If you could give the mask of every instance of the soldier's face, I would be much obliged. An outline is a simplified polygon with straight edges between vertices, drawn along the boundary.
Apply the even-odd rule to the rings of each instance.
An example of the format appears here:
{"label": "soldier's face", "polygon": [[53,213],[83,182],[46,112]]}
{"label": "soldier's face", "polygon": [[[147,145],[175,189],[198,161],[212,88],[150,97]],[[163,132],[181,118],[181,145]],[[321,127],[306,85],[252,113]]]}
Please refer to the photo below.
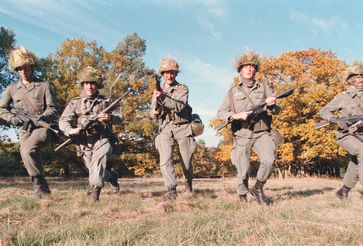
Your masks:
{"label": "soldier's face", "polygon": [[356,88],[360,90],[362,90],[363,88],[363,74],[358,74],[360,75],[355,75],[350,78],[349,77],[349,82]]}
{"label": "soldier's face", "polygon": [[32,77],[32,70],[31,66],[27,65],[24,65],[24,66],[17,68],[16,71],[17,71],[19,76],[22,81],[29,81]]}
{"label": "soldier's face", "polygon": [[255,75],[256,69],[254,65],[247,64],[249,65],[245,65],[241,68],[240,73],[241,78],[245,80],[249,80],[253,79],[254,75]]}
{"label": "soldier's face", "polygon": [[96,83],[94,82],[83,82],[83,88],[86,94],[86,95],[91,96],[95,95],[98,91],[98,88]]}
{"label": "soldier's face", "polygon": [[163,71],[162,77],[164,78],[164,82],[169,85],[170,85],[175,81],[177,73],[175,72],[177,71],[165,71],[164,73]]}

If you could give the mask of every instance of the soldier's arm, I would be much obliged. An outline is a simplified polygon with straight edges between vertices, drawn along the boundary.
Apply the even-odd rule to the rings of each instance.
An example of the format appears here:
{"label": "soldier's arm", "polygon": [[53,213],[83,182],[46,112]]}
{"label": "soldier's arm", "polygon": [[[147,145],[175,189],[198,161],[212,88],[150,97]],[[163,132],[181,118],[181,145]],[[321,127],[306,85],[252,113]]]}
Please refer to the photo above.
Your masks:
{"label": "soldier's arm", "polygon": [[154,92],[153,94],[151,104],[150,110],[150,114],[151,118],[155,119],[156,118],[157,118],[160,113],[160,110],[158,111],[155,110],[157,101],[156,98],[156,96]]}
{"label": "soldier's arm", "polygon": [[66,107],[63,112],[59,119],[59,129],[67,136],[69,136],[72,129],[76,129],[72,126],[72,122],[76,117],[76,112],[75,107],[76,103],[75,100],[72,100]]}
{"label": "soldier's arm", "polygon": [[217,113],[217,118],[222,120],[226,122],[231,121],[232,121],[232,114],[233,116],[234,112],[232,112],[230,103],[229,92],[227,92],[227,94],[224,99],[222,104],[219,109]]}
{"label": "soldier's arm", "polygon": [[[266,106],[266,109],[270,110],[272,113],[273,114],[279,114],[281,111],[281,107],[277,104],[276,103],[270,106]],[[274,91],[271,87],[267,86],[266,91],[266,96],[267,98],[274,97],[275,97],[275,95]]]}
{"label": "soldier's arm", "polygon": [[185,107],[187,107],[189,92],[189,90],[187,86],[180,84],[179,84],[177,88],[177,90],[175,94],[174,92],[173,98],[167,95],[166,95],[164,100],[163,101],[163,106],[173,112],[178,112],[178,113],[183,111]]}
{"label": "soldier's arm", "polygon": [[330,122],[332,118],[336,118],[335,117],[333,113],[342,109],[342,103],[343,101],[340,95],[334,97],[332,101],[330,102],[320,110],[320,117]]}
{"label": "soldier's arm", "polygon": [[11,119],[16,116],[14,114],[10,112],[9,108],[12,102],[13,102],[10,91],[11,90],[11,86],[8,86],[4,92],[2,97],[0,99],[0,118],[8,122],[11,122]]}

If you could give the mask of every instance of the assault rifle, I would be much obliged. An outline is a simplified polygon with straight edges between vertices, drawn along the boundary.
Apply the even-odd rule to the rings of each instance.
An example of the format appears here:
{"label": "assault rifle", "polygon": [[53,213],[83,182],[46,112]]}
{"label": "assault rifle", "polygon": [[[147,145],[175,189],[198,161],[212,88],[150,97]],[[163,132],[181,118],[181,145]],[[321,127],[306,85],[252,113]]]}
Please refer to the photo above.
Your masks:
{"label": "assault rifle", "polygon": [[37,127],[41,127],[46,128],[50,130],[57,135],[59,135],[59,130],[55,129],[53,125],[43,120],[39,119],[39,117],[35,117],[27,113],[20,109],[12,109],[11,112],[17,116],[23,123],[22,128],[23,130],[27,130],[29,126],[29,124],[32,124]]}
{"label": "assault rifle", "polygon": [[[258,115],[264,111],[265,111],[264,108],[266,106],[266,102],[260,104],[255,106],[251,111],[251,112],[248,117],[250,123],[254,121],[250,120],[253,119]],[[307,82],[301,84],[284,91],[276,96],[274,97],[277,99],[279,99],[284,98],[289,96],[293,93],[295,89],[299,88],[305,85]],[[233,119],[231,120],[226,121],[228,122],[223,122],[215,126],[214,129],[217,131],[221,130],[233,121]]]}
{"label": "assault rifle", "polygon": [[[80,131],[81,134],[85,132],[87,129],[91,128],[94,124],[98,122],[98,118],[96,117],[99,115],[91,115],[87,117],[87,118],[83,123],[80,128],[81,128]],[[129,87],[126,92],[115,100],[108,106],[103,110],[99,114],[108,113],[113,110],[120,101],[132,91],[131,87],[130,89]],[[57,151],[66,145],[70,144],[75,140],[73,139],[75,138],[71,137],[69,138],[57,147],[56,146],[55,151]]]}
{"label": "assault rifle", "polygon": [[[344,121],[347,124],[349,133],[353,133],[357,131],[359,127],[362,127],[363,125],[363,115],[355,115],[357,116],[343,117],[339,118],[339,119]],[[319,129],[327,126],[334,123],[327,121],[324,121],[320,122],[315,125],[315,129]]]}

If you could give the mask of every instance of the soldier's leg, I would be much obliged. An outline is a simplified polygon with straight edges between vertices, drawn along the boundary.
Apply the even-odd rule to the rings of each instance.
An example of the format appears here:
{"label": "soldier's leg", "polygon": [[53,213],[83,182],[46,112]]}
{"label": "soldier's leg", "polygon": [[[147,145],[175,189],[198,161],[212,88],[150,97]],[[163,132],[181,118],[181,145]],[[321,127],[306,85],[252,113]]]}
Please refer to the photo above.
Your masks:
{"label": "soldier's leg", "polygon": [[109,139],[101,139],[95,143],[92,149],[92,157],[91,161],[89,165],[89,182],[92,188],[93,187],[103,187],[107,160],[111,155],[112,153],[112,147],[108,140]]}
{"label": "soldier's leg", "polygon": [[263,187],[270,175],[275,158],[274,152],[275,150],[275,145],[272,138],[269,134],[265,134],[258,138],[254,144],[253,148],[260,160],[260,166],[257,173],[257,178],[256,183],[250,192],[256,199],[259,204],[264,205],[269,205],[271,201],[268,197],[266,197],[263,191]]}
{"label": "soldier's leg", "polygon": [[348,168],[343,180],[344,184],[345,185],[350,188],[353,188],[357,182],[357,177],[359,177],[359,180],[362,185],[363,183],[363,144],[360,140],[353,136],[347,136],[337,142],[340,145],[349,152],[352,156],[352,158],[348,166]]}
{"label": "soldier's leg", "polygon": [[182,161],[182,167],[185,179],[186,179],[186,186],[187,190],[192,191],[193,168],[192,163],[192,158],[197,146],[197,145],[194,138],[190,136],[191,137],[187,137],[180,139],[177,140]]}
{"label": "soldier's leg", "polygon": [[160,169],[164,179],[164,183],[168,190],[174,189],[177,185],[176,180],[176,176],[174,168],[172,162],[172,153],[174,141],[172,134],[168,132],[162,132],[156,137],[155,142],[155,146],[159,153],[160,163]]}
{"label": "soldier's leg", "polygon": [[27,171],[30,176],[34,176],[43,175],[43,165],[41,161],[40,154],[41,147],[45,146],[45,145],[48,140],[48,132],[46,128],[40,128],[34,129],[31,133],[24,131],[20,131],[19,135],[20,137],[20,153],[25,167]]}
{"label": "soldier's leg", "polygon": [[249,159],[251,154],[251,147],[254,141],[254,139],[241,138],[235,138],[234,143],[234,144],[231,155],[231,160],[232,164],[236,166],[237,172],[237,192],[239,195],[241,199],[246,197],[247,194],[249,190],[248,189],[248,171],[250,167],[250,163]]}
{"label": "soldier's leg", "polygon": [[253,146],[253,149],[259,158],[260,162],[260,165],[257,174],[257,179],[265,183],[270,176],[273,164],[274,164],[275,158],[275,145],[271,136],[267,134],[264,134],[256,140]]}

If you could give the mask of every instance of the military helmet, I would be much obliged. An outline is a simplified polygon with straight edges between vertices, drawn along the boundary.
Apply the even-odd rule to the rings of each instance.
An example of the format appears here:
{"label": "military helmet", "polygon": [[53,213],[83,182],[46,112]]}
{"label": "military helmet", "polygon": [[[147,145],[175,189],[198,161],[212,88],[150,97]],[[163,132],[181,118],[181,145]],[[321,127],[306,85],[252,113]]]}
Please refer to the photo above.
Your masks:
{"label": "military helmet", "polygon": [[256,71],[257,71],[259,67],[260,61],[259,55],[253,52],[250,51],[246,52],[243,55],[236,59],[235,63],[235,67],[238,73],[240,71],[244,65],[253,65],[256,67]]}
{"label": "military helmet", "polygon": [[25,65],[35,66],[37,59],[34,53],[28,50],[23,47],[19,47],[11,51],[9,55],[9,69],[12,71],[16,71],[16,69]]}
{"label": "military helmet", "polygon": [[178,73],[180,72],[178,63],[177,63],[175,59],[171,58],[164,58],[161,62],[159,70],[160,74],[167,71],[174,71]]}
{"label": "military helmet", "polygon": [[356,75],[363,74],[363,62],[358,61],[354,61],[348,68],[346,76],[346,80],[347,80],[353,76]]}
{"label": "military helmet", "polygon": [[103,80],[102,76],[101,71],[95,68],[90,66],[86,66],[80,71],[78,75],[78,79],[82,86],[83,81],[84,82],[96,82],[97,87],[100,89],[104,87]]}

